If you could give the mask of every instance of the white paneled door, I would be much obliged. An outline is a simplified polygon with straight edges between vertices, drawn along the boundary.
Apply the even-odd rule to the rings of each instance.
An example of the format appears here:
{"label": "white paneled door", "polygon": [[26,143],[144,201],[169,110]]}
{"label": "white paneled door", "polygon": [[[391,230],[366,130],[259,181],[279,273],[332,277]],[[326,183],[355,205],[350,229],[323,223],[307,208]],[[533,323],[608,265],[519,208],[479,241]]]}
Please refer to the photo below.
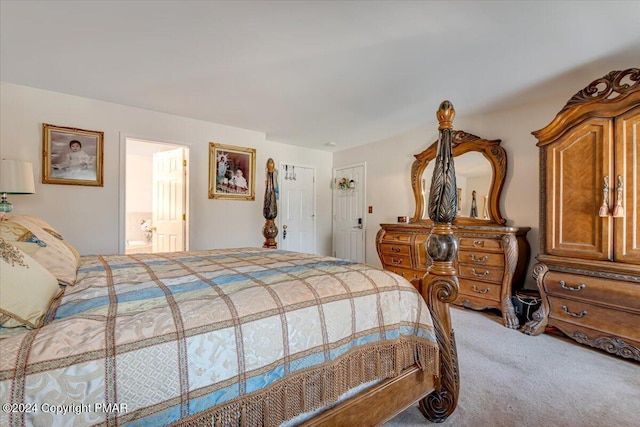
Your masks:
{"label": "white paneled door", "polygon": [[365,208],[365,163],[352,166],[334,169],[333,196],[333,241],[334,255],[338,258],[359,262],[365,262],[365,218],[364,214]]}
{"label": "white paneled door", "polygon": [[312,254],[316,252],[315,213],[315,169],[287,164],[281,164],[279,173],[280,195],[281,199],[279,217],[281,217],[279,235],[281,249]]}
{"label": "white paneled door", "polygon": [[184,148],[153,153],[153,186],[152,197],[153,209],[152,213],[153,231],[153,252],[171,252],[185,250],[185,183],[185,174],[186,166]]}

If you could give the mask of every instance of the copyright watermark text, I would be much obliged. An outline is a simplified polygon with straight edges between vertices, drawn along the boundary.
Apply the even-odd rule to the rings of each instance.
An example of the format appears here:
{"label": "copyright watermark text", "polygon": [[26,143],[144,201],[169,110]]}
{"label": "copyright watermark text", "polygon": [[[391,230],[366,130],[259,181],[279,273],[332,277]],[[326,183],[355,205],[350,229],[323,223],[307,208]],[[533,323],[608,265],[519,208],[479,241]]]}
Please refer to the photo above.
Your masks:
{"label": "copyright watermark text", "polygon": [[24,403],[16,404],[6,403],[2,404],[2,412],[9,413],[35,413],[39,412],[50,413],[58,415],[73,414],[78,415],[84,413],[126,413],[128,410],[126,403],[108,403],[101,402],[89,404],[52,404],[44,403],[40,404],[32,403]]}

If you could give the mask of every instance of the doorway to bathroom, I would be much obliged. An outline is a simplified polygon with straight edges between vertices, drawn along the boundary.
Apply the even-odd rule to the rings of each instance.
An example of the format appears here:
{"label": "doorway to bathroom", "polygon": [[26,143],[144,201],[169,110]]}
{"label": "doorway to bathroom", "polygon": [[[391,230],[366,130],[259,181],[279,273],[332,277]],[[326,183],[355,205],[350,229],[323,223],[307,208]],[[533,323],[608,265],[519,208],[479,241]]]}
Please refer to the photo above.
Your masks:
{"label": "doorway to bathroom", "polygon": [[125,141],[124,232],[124,254],[169,252],[188,250],[187,215],[189,197],[188,192],[188,147],[180,145],[126,137]]}

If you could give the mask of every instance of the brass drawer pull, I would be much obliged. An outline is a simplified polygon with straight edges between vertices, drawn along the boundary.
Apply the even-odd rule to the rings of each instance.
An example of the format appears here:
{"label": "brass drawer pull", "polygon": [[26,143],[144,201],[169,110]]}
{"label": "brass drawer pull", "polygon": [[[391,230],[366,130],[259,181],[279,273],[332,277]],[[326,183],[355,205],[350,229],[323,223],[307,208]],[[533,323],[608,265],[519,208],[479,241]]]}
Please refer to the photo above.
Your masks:
{"label": "brass drawer pull", "polygon": [[582,310],[580,313],[576,313],[570,312],[566,306],[564,305],[562,305],[562,309],[565,314],[567,314],[572,317],[577,318],[581,318],[587,314],[587,312],[586,310]]}
{"label": "brass drawer pull", "polygon": [[603,202],[599,210],[599,216],[602,217],[607,217],[610,215],[610,211],[608,202],[609,198],[609,180],[608,176],[604,176],[603,181],[604,179],[603,192]]}
{"label": "brass drawer pull", "polygon": [[487,288],[483,290],[479,290],[474,284],[472,287],[472,290],[480,294],[485,294],[489,292],[490,290],[490,288]]}
{"label": "brass drawer pull", "polygon": [[471,270],[474,276],[475,275],[477,277],[485,277],[489,275],[490,273],[490,271],[486,270],[485,271],[481,273],[477,273],[475,269],[476,268],[472,268]]}
{"label": "brass drawer pull", "polygon": [[625,216],[623,205],[623,200],[622,202],[624,188],[623,187],[623,179],[622,175],[618,175],[618,185],[616,189],[617,197],[617,202],[612,215],[615,218],[624,218]]}
{"label": "brass drawer pull", "polygon": [[471,260],[477,263],[484,263],[488,260],[488,256],[486,255],[480,258],[477,258],[473,252],[470,256]]}
{"label": "brass drawer pull", "polygon": [[562,288],[571,291],[579,291],[585,288],[587,286],[583,283],[580,283],[577,287],[573,287],[569,285],[567,285],[565,281],[561,280],[559,282]]}
{"label": "brass drawer pull", "polygon": [[391,262],[394,264],[402,264],[402,260],[401,259],[397,259],[391,258]]}
{"label": "brass drawer pull", "polygon": [[484,247],[485,242],[482,240],[474,240],[473,243],[474,246],[483,247]]}
{"label": "brass drawer pull", "polygon": [[392,247],[389,249],[393,252],[399,253],[401,250],[400,248]]}

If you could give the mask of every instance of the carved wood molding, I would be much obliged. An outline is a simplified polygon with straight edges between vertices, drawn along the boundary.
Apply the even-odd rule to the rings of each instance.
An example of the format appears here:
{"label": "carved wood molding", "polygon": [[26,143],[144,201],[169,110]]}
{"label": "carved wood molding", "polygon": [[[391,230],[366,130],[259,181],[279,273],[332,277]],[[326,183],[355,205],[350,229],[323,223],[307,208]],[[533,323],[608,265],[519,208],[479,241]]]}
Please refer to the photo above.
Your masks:
{"label": "carved wood molding", "polygon": [[539,152],[539,167],[540,171],[539,180],[539,230],[540,230],[538,238],[539,244],[539,251],[546,252],[546,229],[547,213],[546,215],[547,205],[546,183],[547,171],[546,165],[547,159],[547,150],[541,149]]}
{"label": "carved wood molding", "polygon": [[[630,68],[630,69],[619,71],[612,71],[601,78],[595,80],[583,89],[574,94],[561,111],[564,111],[577,105],[596,101],[600,101],[605,103],[616,102],[618,97],[626,95],[636,89],[640,84],[640,68]],[[626,79],[629,83],[622,82]]]}
{"label": "carved wood molding", "polygon": [[631,68],[621,71],[613,71],[599,79],[593,81],[586,87],[575,94],[549,124],[545,127],[532,133],[539,141],[537,145],[541,147],[551,143],[573,126],[590,117],[613,118],[636,106],[640,103],[640,68]]}
{"label": "carved wood molding", "polygon": [[376,235],[376,249],[380,260],[384,260],[381,252],[381,244],[383,237],[386,233],[386,231],[384,228],[380,228]]}
{"label": "carved wood molding", "polygon": [[570,336],[579,343],[584,344],[603,350],[621,357],[628,358],[640,361],[640,349],[629,344],[620,338],[602,337],[591,339],[581,331],[576,331]]}
{"label": "carved wood molding", "polygon": [[481,302],[483,303],[478,303],[470,300],[467,298],[463,298],[460,302],[460,305],[461,303],[463,307],[470,309],[477,310],[483,310],[491,308],[498,308],[497,304],[493,301],[488,301],[488,300]]}
{"label": "carved wood molding", "polygon": [[[452,136],[453,158],[468,152],[481,152],[491,165],[493,176],[488,203],[488,211],[490,220],[480,220],[472,218],[458,217],[453,221],[453,225],[496,225],[502,225],[506,223],[500,212],[500,199],[506,176],[507,166],[507,160],[506,151],[500,146],[501,140],[488,140],[461,130],[454,130]],[[413,163],[411,169],[411,178],[416,208],[414,215],[411,219],[411,223],[431,223],[432,221],[423,217],[426,210],[425,202],[422,192],[422,176],[429,163],[436,158],[438,141],[436,141],[419,154],[413,155],[416,159]]]}
{"label": "carved wood molding", "polygon": [[505,326],[512,329],[517,329],[520,325],[513,306],[510,283],[511,283],[514,275],[518,259],[518,253],[517,240],[514,235],[506,234],[502,237],[502,243],[505,250],[505,273],[503,277],[502,293],[501,297],[502,315]]}
{"label": "carved wood molding", "polygon": [[540,291],[542,304],[540,306],[532,315],[532,320],[526,323],[522,328],[522,332],[528,335],[538,335],[543,332],[548,323],[549,305],[548,300],[544,291],[544,287],[543,283],[545,275],[550,271],[546,264],[538,263],[533,267],[532,276],[535,281],[537,286]]}
{"label": "carved wood molding", "polygon": [[457,405],[459,390],[459,369],[455,339],[455,335],[451,325],[451,320],[448,305],[458,297],[459,287],[455,276],[452,278],[439,278],[435,280],[428,281],[427,285],[428,289],[423,289],[423,296],[426,296],[434,327],[434,331],[440,350],[440,372],[439,383],[434,391],[419,401],[419,409],[427,419],[433,422],[442,422],[454,411]]}
{"label": "carved wood molding", "polygon": [[640,283],[640,276],[634,275],[630,275],[606,271],[600,271],[581,269],[569,267],[552,265],[550,270],[556,271],[582,275],[603,278],[603,279],[620,280],[628,281],[638,283]]}

